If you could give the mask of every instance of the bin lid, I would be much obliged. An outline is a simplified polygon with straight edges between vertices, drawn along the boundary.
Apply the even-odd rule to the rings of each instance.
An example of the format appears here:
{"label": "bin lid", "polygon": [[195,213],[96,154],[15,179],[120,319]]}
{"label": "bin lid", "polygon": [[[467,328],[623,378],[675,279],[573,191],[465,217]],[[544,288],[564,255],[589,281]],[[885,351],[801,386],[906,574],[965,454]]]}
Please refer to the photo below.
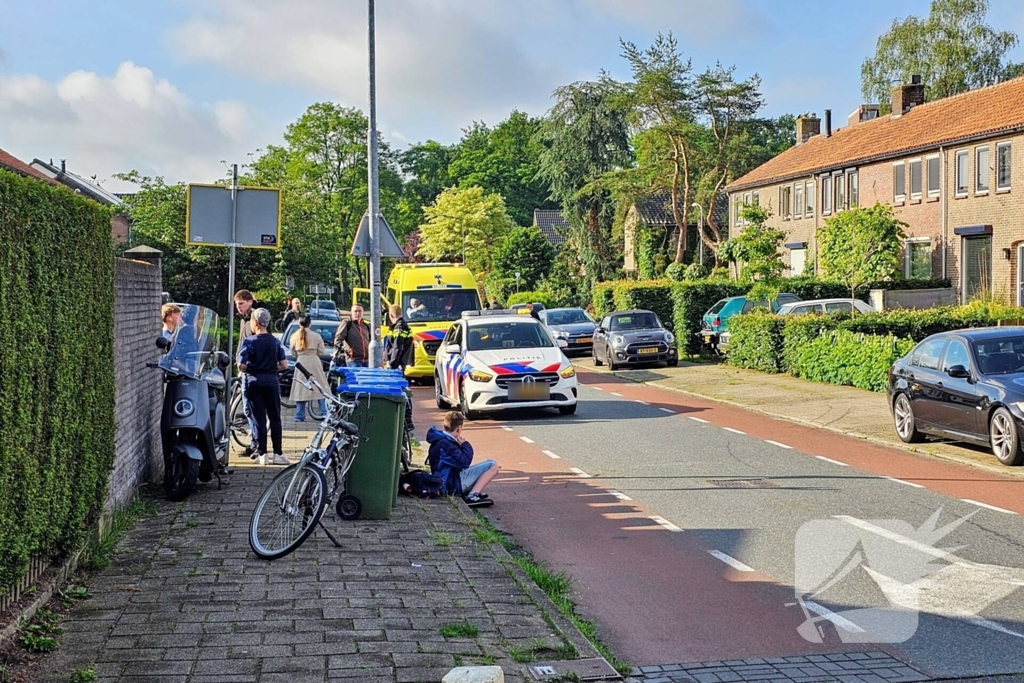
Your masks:
{"label": "bin lid", "polygon": [[346,393],[363,393],[372,395],[405,396],[404,390],[400,387],[386,385],[372,384],[349,384],[344,387],[343,391]]}

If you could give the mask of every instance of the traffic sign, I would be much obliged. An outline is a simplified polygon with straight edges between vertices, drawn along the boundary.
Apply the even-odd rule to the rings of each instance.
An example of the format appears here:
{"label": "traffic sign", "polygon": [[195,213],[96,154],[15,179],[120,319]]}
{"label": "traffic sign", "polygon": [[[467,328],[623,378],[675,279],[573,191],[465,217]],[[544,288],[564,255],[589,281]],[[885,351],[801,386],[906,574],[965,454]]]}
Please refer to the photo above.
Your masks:
{"label": "traffic sign", "polygon": [[[190,184],[187,189],[186,200],[186,243],[193,246],[229,246],[232,242],[232,193],[230,187],[218,185]],[[280,249],[280,211],[281,191],[275,188],[253,187],[239,187],[236,196],[236,236],[234,242],[237,247],[272,249]]]}
{"label": "traffic sign", "polygon": [[[379,215],[380,235],[380,257],[401,258],[407,256],[383,215]],[[353,244],[351,254],[358,257],[369,257],[369,214],[364,214],[360,222]]]}

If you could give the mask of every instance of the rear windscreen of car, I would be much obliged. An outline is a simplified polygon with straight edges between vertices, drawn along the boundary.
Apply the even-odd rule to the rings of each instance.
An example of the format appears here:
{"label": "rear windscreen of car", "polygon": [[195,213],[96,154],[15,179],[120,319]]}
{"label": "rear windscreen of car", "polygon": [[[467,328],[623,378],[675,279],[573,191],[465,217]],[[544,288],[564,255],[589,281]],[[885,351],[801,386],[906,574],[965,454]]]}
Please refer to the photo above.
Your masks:
{"label": "rear windscreen of car", "polygon": [[[334,337],[339,324],[320,324],[314,321],[311,325],[311,329],[322,337],[326,345],[330,346],[333,345]],[[290,348],[290,343],[292,338],[299,328],[291,324],[284,334],[282,341],[282,346],[287,349]]]}
{"label": "rear windscreen of car", "polygon": [[468,332],[468,343],[467,347],[469,351],[535,348],[546,348],[554,345],[543,327],[537,322],[530,318],[530,322],[499,322],[475,325],[470,326]]}
{"label": "rear windscreen of car", "polygon": [[723,309],[727,302],[727,300],[721,300],[712,306],[707,313],[709,315],[713,315],[719,313]]}
{"label": "rear windscreen of car", "polygon": [[337,310],[337,307],[335,303],[331,301],[316,301],[312,303],[311,307],[315,309],[322,310]]}
{"label": "rear windscreen of car", "polygon": [[983,340],[974,342],[973,345],[981,373],[986,375],[1003,374],[1012,374],[1024,372],[1024,337],[1018,336]]}
{"label": "rear windscreen of car", "polygon": [[621,315],[613,317],[611,321],[611,331],[621,331],[658,328],[661,327],[660,322],[654,314],[650,313],[640,313],[642,314]]}

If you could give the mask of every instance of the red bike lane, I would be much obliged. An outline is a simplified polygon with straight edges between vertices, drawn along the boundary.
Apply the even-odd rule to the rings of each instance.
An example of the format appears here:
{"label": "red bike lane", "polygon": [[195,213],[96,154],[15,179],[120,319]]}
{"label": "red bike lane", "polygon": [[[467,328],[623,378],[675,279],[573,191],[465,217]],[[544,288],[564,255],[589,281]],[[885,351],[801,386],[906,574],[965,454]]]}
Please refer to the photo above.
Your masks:
{"label": "red bike lane", "polygon": [[[597,480],[573,470],[574,463],[553,455],[499,421],[481,420],[467,424],[466,434],[480,457],[494,457],[503,470],[488,489],[497,503],[485,513],[537,559],[572,578],[579,614],[596,622],[602,638],[618,656],[639,665],[814,654],[843,650],[834,644],[812,644],[796,632],[806,615],[794,603],[793,589],[759,572],[734,569],[711,555],[707,543]],[[870,472],[950,495],[1024,513],[1024,503],[1016,498],[1024,482],[879,446],[856,439],[605,375],[583,372],[579,379],[587,385],[678,414],[679,419],[695,418],[713,425],[741,430],[747,434],[811,456],[818,455]],[[416,390],[415,420],[421,437],[430,424],[440,424],[443,412],[435,407],[432,390]],[[850,646],[850,650],[878,648]]]}

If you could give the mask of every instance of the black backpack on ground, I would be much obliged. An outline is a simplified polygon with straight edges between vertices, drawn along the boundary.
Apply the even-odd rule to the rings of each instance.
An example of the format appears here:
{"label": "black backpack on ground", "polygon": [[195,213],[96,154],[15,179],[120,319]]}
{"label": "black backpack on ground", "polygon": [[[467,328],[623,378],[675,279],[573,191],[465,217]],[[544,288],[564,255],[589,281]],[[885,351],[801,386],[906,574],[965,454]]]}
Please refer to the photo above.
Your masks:
{"label": "black backpack on ground", "polygon": [[404,494],[425,499],[439,498],[442,494],[442,479],[424,470],[415,469],[400,475],[399,482],[399,491]]}

